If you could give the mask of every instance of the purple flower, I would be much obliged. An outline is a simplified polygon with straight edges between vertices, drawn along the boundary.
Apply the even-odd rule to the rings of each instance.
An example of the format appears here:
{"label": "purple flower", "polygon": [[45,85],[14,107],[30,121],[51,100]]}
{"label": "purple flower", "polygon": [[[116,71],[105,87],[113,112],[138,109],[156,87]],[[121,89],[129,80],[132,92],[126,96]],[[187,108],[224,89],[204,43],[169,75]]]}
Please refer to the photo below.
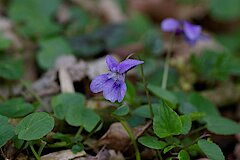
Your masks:
{"label": "purple flower", "polygon": [[185,21],[179,21],[173,18],[167,18],[163,20],[161,24],[161,29],[164,31],[168,32],[172,32],[176,34],[176,35],[180,35],[179,34],[184,36],[186,40],[189,44],[194,45],[198,40],[206,38],[201,34],[202,30],[202,27],[199,25],[195,25],[189,22]]}
{"label": "purple flower", "polygon": [[92,81],[90,85],[90,90],[94,93],[104,92],[103,93],[104,98],[112,102],[116,101],[121,102],[123,99],[125,95],[126,91],[125,76],[127,72],[128,71],[134,67],[145,62],[137,60],[131,59],[127,59],[119,63],[112,57],[109,55],[106,56],[106,61],[109,71],[108,73],[100,75],[96,77]]}

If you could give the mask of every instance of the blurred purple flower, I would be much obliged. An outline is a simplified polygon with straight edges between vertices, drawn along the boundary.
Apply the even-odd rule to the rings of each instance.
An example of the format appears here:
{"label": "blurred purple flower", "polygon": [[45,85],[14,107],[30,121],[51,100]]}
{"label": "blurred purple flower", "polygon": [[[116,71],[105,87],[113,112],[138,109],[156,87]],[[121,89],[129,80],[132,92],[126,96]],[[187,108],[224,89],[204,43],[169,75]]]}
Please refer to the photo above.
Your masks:
{"label": "blurred purple flower", "polygon": [[104,98],[112,102],[116,101],[121,102],[123,99],[125,95],[126,91],[125,76],[128,71],[134,67],[145,62],[137,60],[131,59],[127,59],[119,63],[112,57],[108,54],[106,57],[106,63],[108,67],[109,71],[108,73],[100,75],[96,77],[92,81],[90,85],[90,90],[94,93],[104,92],[103,93]]}
{"label": "blurred purple flower", "polygon": [[189,22],[185,21],[180,21],[173,18],[167,18],[163,20],[161,24],[161,29],[164,31],[169,32],[173,32],[177,35],[184,35],[184,36],[186,40],[190,45],[194,45],[198,40],[202,39],[206,39],[206,37],[201,34],[202,30],[202,27],[199,25],[195,25]]}

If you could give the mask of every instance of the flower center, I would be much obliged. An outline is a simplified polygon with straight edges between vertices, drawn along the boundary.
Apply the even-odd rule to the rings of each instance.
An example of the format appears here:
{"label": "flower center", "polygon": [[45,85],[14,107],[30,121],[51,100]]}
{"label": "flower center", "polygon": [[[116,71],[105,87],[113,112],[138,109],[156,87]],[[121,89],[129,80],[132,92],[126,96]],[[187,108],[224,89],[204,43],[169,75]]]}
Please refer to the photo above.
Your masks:
{"label": "flower center", "polygon": [[116,82],[120,81],[124,81],[125,75],[126,74],[121,74],[117,72],[111,72],[111,70],[108,74],[108,78],[110,79],[110,78],[114,80]]}

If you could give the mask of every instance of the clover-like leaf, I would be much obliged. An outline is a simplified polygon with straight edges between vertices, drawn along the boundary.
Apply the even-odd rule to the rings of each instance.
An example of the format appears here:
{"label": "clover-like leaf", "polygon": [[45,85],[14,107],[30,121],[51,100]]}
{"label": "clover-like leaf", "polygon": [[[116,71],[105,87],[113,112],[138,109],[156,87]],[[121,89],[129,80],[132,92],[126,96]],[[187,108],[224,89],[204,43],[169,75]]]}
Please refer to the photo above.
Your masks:
{"label": "clover-like leaf", "polygon": [[54,125],[54,120],[48,113],[42,112],[35,112],[37,113],[33,113],[27,116],[23,119],[17,125],[15,129],[15,133],[17,134],[19,139],[28,140],[36,140],[41,138],[51,131],[53,129]]}
{"label": "clover-like leaf", "polygon": [[63,55],[67,55],[72,54],[72,50],[67,41],[62,37],[56,37],[54,38],[49,39],[45,40],[42,40],[40,43],[41,50],[39,51],[37,56],[38,64],[39,64],[41,68],[45,69],[49,69],[49,68],[53,67],[55,60],[59,57]]}
{"label": "clover-like leaf", "polygon": [[9,140],[15,135],[13,126],[8,123],[8,118],[4,116],[0,115],[0,148],[4,145],[5,145],[8,140]]}
{"label": "clover-like leaf", "polygon": [[1,77],[8,80],[17,80],[21,78],[23,76],[24,70],[23,64],[21,60],[11,59],[12,60],[8,59],[1,59],[0,62],[0,77]]}
{"label": "clover-like leaf", "polygon": [[0,114],[8,117],[15,118],[26,116],[28,114],[34,111],[35,108],[34,107],[32,104],[24,102],[25,101],[21,98],[14,98],[9,100],[8,100],[0,104]]}

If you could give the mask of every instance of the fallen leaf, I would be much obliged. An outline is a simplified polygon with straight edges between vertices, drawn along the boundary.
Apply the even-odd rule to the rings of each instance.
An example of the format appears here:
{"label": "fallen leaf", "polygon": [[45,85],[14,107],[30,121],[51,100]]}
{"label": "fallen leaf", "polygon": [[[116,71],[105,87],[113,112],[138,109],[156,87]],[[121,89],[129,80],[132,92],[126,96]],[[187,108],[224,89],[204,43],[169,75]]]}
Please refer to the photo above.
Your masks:
{"label": "fallen leaf", "polygon": [[78,157],[82,157],[86,155],[85,151],[78,152],[77,154],[72,153],[72,152],[69,148],[68,150],[64,150],[56,152],[51,153],[43,156],[41,156],[41,160],[67,160],[72,159]]}
{"label": "fallen leaf", "polygon": [[108,130],[101,138],[98,142],[98,146],[102,146],[105,145],[109,148],[120,151],[124,151],[126,148],[130,143],[130,139],[128,135],[128,134],[124,128],[121,123],[117,122],[116,122],[112,124],[111,125]]}

